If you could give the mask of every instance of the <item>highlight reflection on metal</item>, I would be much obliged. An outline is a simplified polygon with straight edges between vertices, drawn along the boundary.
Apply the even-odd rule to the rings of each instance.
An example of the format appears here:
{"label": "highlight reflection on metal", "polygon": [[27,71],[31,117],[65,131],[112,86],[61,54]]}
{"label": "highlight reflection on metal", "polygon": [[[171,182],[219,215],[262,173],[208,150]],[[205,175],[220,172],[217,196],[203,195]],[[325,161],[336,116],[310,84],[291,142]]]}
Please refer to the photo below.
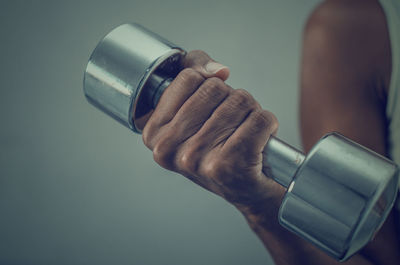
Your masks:
{"label": "highlight reflection on metal", "polygon": [[[157,84],[165,79],[164,76],[169,78],[175,76],[179,71],[179,62],[181,58],[185,53],[184,51],[168,41],[137,24],[125,24],[116,28],[109,33],[104,38],[97,46],[90,58],[85,72],[84,81],[84,91],[88,100],[102,110],[136,132],[140,132],[142,128],[139,125],[140,118],[144,117],[152,111],[153,107],[148,104],[151,99],[141,100],[138,107],[138,100],[149,95],[142,95],[143,88],[147,83],[151,83],[151,87],[157,92]],[[163,78],[156,78],[159,76]],[[137,109],[141,111],[136,112]]]}
{"label": "highlight reflection on metal", "polygon": [[[303,153],[275,137],[271,137],[263,151],[263,172],[288,189],[283,200],[279,214],[279,220],[282,225],[306,239],[335,258],[344,261],[368,243],[384,221],[393,205],[397,192],[399,178],[397,166],[392,162],[338,134],[333,133],[322,138],[306,157]],[[84,79],[84,91],[88,100],[96,106],[136,132],[140,133],[157,104],[162,93],[181,69],[181,60],[186,53],[168,41],[137,24],[126,24],[118,27],[109,33],[98,45],[90,57]]]}
{"label": "highlight reflection on metal", "polygon": [[346,260],[368,243],[385,220],[393,206],[397,193],[399,178],[398,168],[394,163],[380,155],[367,149],[337,133],[331,133],[320,140],[309,153],[302,164],[298,168],[287,192],[282,202],[279,213],[279,221],[285,227],[306,239],[340,261]]}

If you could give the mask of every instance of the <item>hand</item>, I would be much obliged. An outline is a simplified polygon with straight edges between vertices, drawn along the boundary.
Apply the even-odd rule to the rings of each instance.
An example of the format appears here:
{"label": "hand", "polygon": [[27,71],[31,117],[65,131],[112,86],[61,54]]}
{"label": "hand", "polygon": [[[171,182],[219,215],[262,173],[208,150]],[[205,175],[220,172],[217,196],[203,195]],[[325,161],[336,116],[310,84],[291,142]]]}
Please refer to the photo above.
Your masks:
{"label": "hand", "polygon": [[276,184],[262,173],[262,151],[268,140],[270,135],[276,132],[278,127],[278,122],[273,114],[261,108],[255,99],[247,91],[240,89],[234,89],[223,82],[229,77],[229,69],[221,64],[214,62],[206,53],[199,51],[188,52],[183,62],[184,68],[164,92],[155,110],[145,126],[143,132],[143,140],[146,146],[153,151],[154,160],[164,168],[180,173],[206,189],[219,195],[236,206],[250,206],[267,198],[269,189]]}

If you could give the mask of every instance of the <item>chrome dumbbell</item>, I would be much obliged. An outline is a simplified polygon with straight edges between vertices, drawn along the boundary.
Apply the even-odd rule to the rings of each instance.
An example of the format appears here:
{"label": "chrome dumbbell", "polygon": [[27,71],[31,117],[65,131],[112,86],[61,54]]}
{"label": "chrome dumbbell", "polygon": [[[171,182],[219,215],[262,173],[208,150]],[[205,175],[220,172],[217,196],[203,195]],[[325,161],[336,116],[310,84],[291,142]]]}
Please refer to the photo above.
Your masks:
{"label": "chrome dumbbell", "polygon": [[[397,192],[399,179],[397,166],[389,160],[336,133],[331,133],[322,138],[306,156],[299,151],[275,137],[271,137],[264,149],[264,165],[268,165],[268,172],[263,172],[287,189],[279,213],[279,221],[283,226],[309,241],[336,259],[342,261],[347,259],[368,243],[383,223],[393,205]],[[84,91],[87,98],[94,105],[137,133],[141,132],[164,90],[181,70],[180,61],[185,54],[184,50],[137,24],[125,24],[116,28],[106,35],[93,52],[89,60],[84,77]]]}

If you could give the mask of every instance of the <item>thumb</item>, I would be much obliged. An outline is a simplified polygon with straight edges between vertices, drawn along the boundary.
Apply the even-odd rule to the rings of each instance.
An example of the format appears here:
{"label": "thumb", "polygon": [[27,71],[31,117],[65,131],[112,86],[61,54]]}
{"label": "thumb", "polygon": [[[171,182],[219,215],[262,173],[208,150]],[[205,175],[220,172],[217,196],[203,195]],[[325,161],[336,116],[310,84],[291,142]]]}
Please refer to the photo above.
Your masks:
{"label": "thumb", "polygon": [[197,71],[205,78],[218,77],[224,81],[228,79],[230,71],[228,67],[221,64],[213,60],[204,52],[200,50],[197,50],[188,52],[183,60],[183,64],[184,68],[192,68]]}

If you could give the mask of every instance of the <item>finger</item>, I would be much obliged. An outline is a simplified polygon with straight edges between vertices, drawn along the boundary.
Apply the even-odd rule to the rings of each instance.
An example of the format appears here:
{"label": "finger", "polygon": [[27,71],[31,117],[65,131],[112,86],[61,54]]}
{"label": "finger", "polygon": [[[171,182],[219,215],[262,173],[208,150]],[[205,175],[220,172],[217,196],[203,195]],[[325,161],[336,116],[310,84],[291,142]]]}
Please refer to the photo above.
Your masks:
{"label": "finger", "polygon": [[204,52],[199,50],[188,52],[183,60],[183,66],[186,68],[192,68],[199,72],[204,78],[216,77],[220,78],[224,81],[228,79],[230,72],[228,67],[216,62],[211,58]]}
{"label": "finger", "polygon": [[[258,107],[257,103],[249,93],[244,90],[239,89],[235,90],[232,89],[228,96],[223,100],[223,93],[219,96],[223,103],[214,102],[214,106],[218,105],[214,111],[212,107],[204,112],[193,113],[190,119],[186,116],[184,111],[179,113],[179,117],[175,119],[163,128],[157,136],[153,137],[154,144],[153,155],[156,162],[166,169],[189,172],[195,172],[202,155],[206,154],[217,145],[225,142],[251,111],[254,108]],[[186,123],[197,115],[203,115],[200,120],[207,119],[198,132],[196,127],[192,128],[187,128],[180,126],[179,122]],[[186,110],[191,107],[189,104],[185,105]],[[201,107],[201,102],[197,102],[198,106]],[[216,77],[219,82],[224,82]],[[201,97],[201,91],[197,96]],[[205,117],[211,115],[210,117]]]}
{"label": "finger", "polygon": [[230,158],[239,163],[243,163],[249,166],[257,166],[260,173],[262,168],[262,152],[270,136],[276,133],[278,128],[278,122],[275,116],[270,112],[261,109],[257,109],[249,114],[247,118],[231,136],[227,140],[223,146],[221,152],[230,155]]}
{"label": "finger", "polygon": [[196,92],[183,104],[171,122],[172,124],[171,128],[181,137],[182,142],[197,132],[210,117],[214,111],[229,94],[232,88],[226,85],[221,79],[213,77],[215,78],[210,78],[203,82]]}
{"label": "finger", "polygon": [[176,78],[172,82],[165,90],[156,108],[145,125],[142,132],[142,138],[145,145],[152,150],[159,139],[162,135],[163,129],[168,129],[164,126],[169,123],[184,103],[198,88],[205,79],[196,71],[190,68],[187,68],[180,72]]}
{"label": "finger", "polygon": [[181,107],[188,98],[197,90],[204,80],[204,78],[196,71],[191,68],[188,68],[181,71],[178,75],[166,89],[162,95],[158,104],[147,124],[154,126],[160,127],[165,124],[171,121]]}
{"label": "finger", "polygon": [[189,144],[189,148],[186,144],[185,141],[197,132],[209,118],[217,107],[228,95],[231,89],[231,88],[218,78],[210,78],[203,82],[203,83],[193,95],[184,103],[170,123],[162,128],[162,133],[160,133],[158,137],[153,138],[158,140],[154,147],[153,152],[155,155],[155,160],[165,168],[188,172],[185,168],[192,167],[187,165],[195,160],[190,161],[182,160],[180,155],[178,155],[180,149],[194,148],[194,145]]}
{"label": "finger", "polygon": [[236,129],[245,119],[248,114],[253,110],[260,107],[258,103],[254,99],[247,91],[240,89],[232,90],[228,97],[217,107],[210,117],[199,131],[194,137],[196,141],[204,142],[208,144],[208,149],[211,149],[217,145],[225,142]]}

